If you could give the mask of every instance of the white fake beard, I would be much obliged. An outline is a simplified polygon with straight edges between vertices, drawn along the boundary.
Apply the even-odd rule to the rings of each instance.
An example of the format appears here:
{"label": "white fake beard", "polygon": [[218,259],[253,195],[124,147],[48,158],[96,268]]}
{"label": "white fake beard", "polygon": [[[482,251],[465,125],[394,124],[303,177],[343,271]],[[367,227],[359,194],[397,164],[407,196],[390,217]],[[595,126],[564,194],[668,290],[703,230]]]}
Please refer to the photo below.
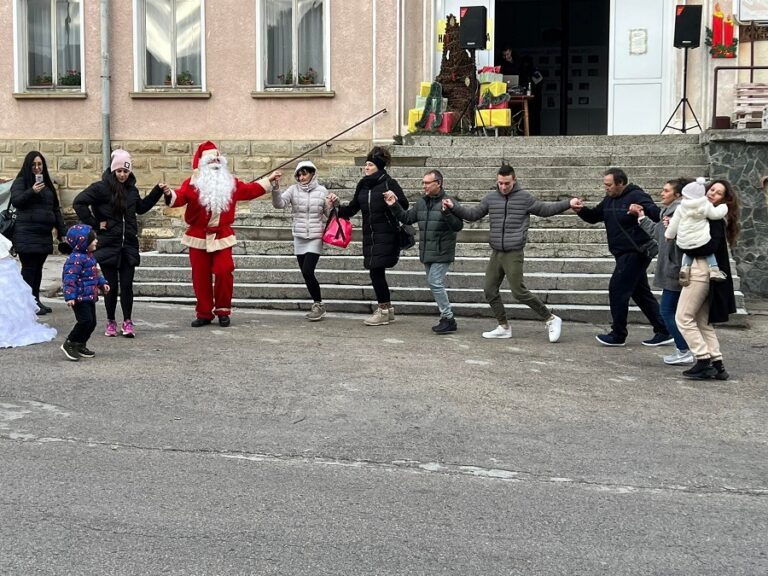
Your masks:
{"label": "white fake beard", "polygon": [[202,206],[206,208],[212,213],[222,213],[229,209],[234,189],[234,179],[226,166],[226,161],[223,157],[219,157],[220,165],[216,167],[210,165],[210,161],[205,163],[201,159],[197,176],[190,181],[199,190],[199,200]]}

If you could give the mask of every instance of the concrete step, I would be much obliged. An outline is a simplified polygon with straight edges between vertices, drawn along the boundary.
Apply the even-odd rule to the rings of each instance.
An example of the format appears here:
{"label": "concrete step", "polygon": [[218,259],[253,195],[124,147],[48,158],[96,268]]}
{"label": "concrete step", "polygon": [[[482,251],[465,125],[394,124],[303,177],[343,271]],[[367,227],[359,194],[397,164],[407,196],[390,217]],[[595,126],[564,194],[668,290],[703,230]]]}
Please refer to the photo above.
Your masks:
{"label": "concrete step", "polygon": [[[530,161],[515,168],[516,177],[522,182],[536,182],[542,179],[568,179],[572,180],[583,179],[602,182],[602,176],[606,168],[606,164],[591,163],[582,165],[564,164],[556,166],[541,165]],[[629,170],[628,175],[633,182],[641,178],[658,178],[660,173],[672,171],[676,174],[685,174],[704,175],[704,171],[709,168],[704,156],[700,155],[701,162],[693,162],[687,157],[670,156],[667,164],[646,162]],[[501,164],[501,160],[481,165],[465,165],[459,166],[449,165],[440,168],[446,187],[458,187],[454,180],[476,179],[495,180],[496,172]],[[393,167],[387,171],[400,182],[418,179],[420,184],[424,172],[434,166],[422,167]],[[329,181],[358,181],[361,177],[360,167],[336,167],[321,181],[325,183]]]}
{"label": "concrete step", "polygon": [[[307,290],[303,283],[290,284],[259,282],[253,283],[235,282],[235,296],[244,299],[282,299],[293,301],[308,299]],[[581,290],[530,288],[544,303],[565,307],[574,305],[581,306],[608,306],[608,289]],[[137,281],[134,286],[136,296],[190,297],[194,295],[191,282],[145,282]],[[393,301],[433,302],[431,292],[427,286],[412,286],[404,285],[401,278],[403,274],[390,269],[387,274]],[[321,283],[324,300],[374,300],[375,296],[370,283],[350,284],[325,284]],[[479,287],[454,287],[452,283],[453,279],[449,275],[448,288],[449,297],[452,303],[476,303],[485,301],[482,286],[482,278],[478,278]],[[502,290],[502,297],[505,303],[511,304],[515,301],[508,290]],[[737,306],[744,307],[744,295],[737,291]]]}
{"label": "concrete step", "polygon": [[656,145],[663,149],[681,145],[698,145],[700,141],[700,134],[629,135],[590,135],[556,136],[504,137],[482,137],[471,135],[415,134],[408,134],[403,139],[404,145],[417,146],[444,146],[448,145],[459,146],[473,145],[475,143],[487,141],[500,142],[521,148],[534,148],[545,146],[554,148],[584,146],[591,147],[595,146],[620,144],[629,146],[634,145]]}
{"label": "concrete step", "polygon": [[[235,225],[241,227],[260,227],[264,226],[271,227],[291,227],[293,215],[290,210],[275,209],[260,202],[254,202],[250,213],[237,213],[235,220]],[[542,218],[535,216],[530,217],[530,228],[557,228],[580,229],[603,229],[603,224],[588,224],[572,212],[568,212],[547,218]],[[464,228],[479,228],[488,229],[488,217],[478,221],[464,223]],[[351,218],[354,227],[360,227],[362,223],[362,217],[360,213]],[[466,202],[467,206],[477,204],[473,202]],[[145,221],[145,226],[152,224]]]}
{"label": "concrete step", "polygon": [[[526,256],[525,264],[526,272],[535,273],[566,274],[612,274],[615,262],[610,258],[538,258]],[[234,258],[237,269],[290,269],[297,266],[294,254],[282,255],[236,255]],[[142,253],[141,267],[136,270],[138,275],[146,269],[161,268],[181,268],[186,273],[190,272],[188,255],[184,253],[176,254],[160,253],[155,251]],[[329,271],[362,270],[361,255],[332,255],[326,254],[320,260],[319,269]],[[488,260],[488,251],[485,256],[467,257],[458,257],[452,265],[451,274],[472,273],[484,273]],[[416,255],[401,256],[397,269],[403,271],[416,271],[423,275],[424,267]],[[648,271],[652,273],[656,264],[652,263]]]}
{"label": "concrete step", "polygon": [[[589,178],[580,178],[576,179],[551,177],[545,174],[538,177],[527,178],[519,180],[521,187],[537,196],[542,197],[542,192],[552,192],[558,197],[580,196],[584,194],[590,194],[594,198],[602,198],[605,194],[602,185],[602,171],[597,171]],[[495,187],[495,171],[490,171],[486,177],[463,177],[446,180],[446,190],[455,195],[470,191],[480,191],[487,192]],[[630,181],[652,194],[661,189],[663,182],[680,174],[679,168],[671,168],[668,174],[657,171],[654,175],[645,176],[637,178],[631,176]],[[325,186],[341,197],[337,190],[344,190],[343,198],[352,197],[359,178],[328,177],[323,182]],[[412,191],[421,191],[421,175],[417,178],[400,178],[394,177],[409,196]]]}
{"label": "concrete step", "polygon": [[[520,146],[517,140],[509,140],[489,138],[478,138],[468,145],[462,143],[458,145],[443,143],[428,146],[406,145],[393,147],[393,157],[400,158],[415,157],[419,158],[460,156],[473,157],[499,157],[504,158],[510,156],[580,156],[585,157],[610,155],[619,166],[624,156],[639,155],[658,155],[660,150],[665,150],[670,154],[678,155],[682,158],[692,155],[701,155],[702,147],[697,143],[685,143],[666,146],[650,143],[631,145],[623,144],[619,142],[596,145],[582,145],[555,146],[543,141],[537,145]],[[393,160],[393,166],[398,164]]]}
{"label": "concrete step", "polygon": [[[594,244],[605,242],[605,233],[602,229],[579,228],[530,228],[528,232],[528,245],[539,243]],[[232,226],[239,241],[258,240],[282,240],[293,241],[293,235],[291,230],[288,226],[276,227],[260,226]],[[459,232],[457,237],[460,243],[487,243],[489,236],[489,228],[468,228]],[[362,231],[359,226],[353,228],[353,241],[362,241]]]}
{"label": "concrete step", "polygon": [[[612,166],[618,166],[634,177],[636,167],[658,166],[665,167],[673,167],[681,162],[691,166],[708,166],[708,159],[703,152],[686,155],[682,158],[675,154],[664,154],[660,152],[656,154],[634,155],[572,155],[548,156],[544,154],[533,156],[513,155],[493,157],[437,156],[424,157],[424,163],[419,166],[423,171],[430,168],[438,168],[443,172],[449,168],[478,168],[495,170],[505,161],[517,170],[547,169],[551,167],[589,167],[599,173]],[[404,168],[396,165],[391,169],[400,171]],[[334,172],[343,168],[335,167]]]}
{"label": "concrete step", "polygon": [[[600,243],[588,244],[544,243],[527,245],[525,252],[527,257],[590,258],[611,257],[604,241]],[[233,248],[233,253],[238,255],[245,254],[267,254],[271,255],[280,254],[293,254],[293,242],[288,240],[244,240],[240,239]],[[483,242],[463,243],[457,246],[457,256],[487,256],[489,249],[487,243]],[[186,247],[181,244],[180,239],[157,239],[157,251],[171,254],[186,252]],[[362,255],[361,243],[353,240],[345,250],[329,246],[324,247],[326,254],[333,254]],[[418,255],[417,246],[402,254],[409,255]]]}
{"label": "concrete step", "polygon": [[[561,273],[525,271],[525,284],[530,290],[603,291],[608,285],[612,273]],[[235,271],[236,282],[246,284],[271,284],[304,286],[300,270],[295,266],[284,268],[240,268]],[[191,277],[191,269],[187,267],[149,267],[143,266],[136,271],[136,281],[144,283],[187,283]],[[318,267],[316,275],[321,285],[332,285],[365,286],[370,284],[369,272],[361,268],[355,269],[327,269]],[[408,270],[399,266],[387,273],[391,283],[401,288],[422,288],[425,283],[425,274],[423,270]],[[471,289],[483,286],[484,271],[468,272],[454,272],[449,275],[447,286],[452,289]],[[738,277],[734,283],[738,290]],[[648,282],[652,282],[651,275]]]}

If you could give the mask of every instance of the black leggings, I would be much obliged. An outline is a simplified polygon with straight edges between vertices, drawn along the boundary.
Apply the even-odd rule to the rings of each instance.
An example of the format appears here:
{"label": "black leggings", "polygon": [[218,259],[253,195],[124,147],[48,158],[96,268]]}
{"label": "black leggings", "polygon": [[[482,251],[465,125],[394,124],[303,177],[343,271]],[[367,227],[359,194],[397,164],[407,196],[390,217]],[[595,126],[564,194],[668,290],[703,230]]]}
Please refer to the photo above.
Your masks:
{"label": "black leggings", "polygon": [[134,296],[133,293],[133,284],[135,272],[135,266],[129,264],[124,257],[119,268],[102,265],[102,272],[110,287],[110,292],[104,296],[105,306],[108,320],[114,321],[116,311],[118,295],[118,284],[119,290],[120,302],[124,320],[132,318],[132,312]]}
{"label": "black leggings", "polygon": [[372,282],[372,286],[379,304],[385,303],[389,303],[391,299],[390,293],[386,278],[386,268],[372,268],[368,271]]}
{"label": "black leggings", "polygon": [[36,300],[39,300],[39,292],[42,280],[43,270],[44,264],[49,254],[29,253],[19,253],[18,255],[21,262],[21,275],[25,282],[30,286],[33,295]]}
{"label": "black leggings", "polygon": [[314,302],[322,302],[320,285],[315,275],[315,269],[319,259],[320,255],[316,253],[308,253],[296,255],[297,260],[308,291]]}

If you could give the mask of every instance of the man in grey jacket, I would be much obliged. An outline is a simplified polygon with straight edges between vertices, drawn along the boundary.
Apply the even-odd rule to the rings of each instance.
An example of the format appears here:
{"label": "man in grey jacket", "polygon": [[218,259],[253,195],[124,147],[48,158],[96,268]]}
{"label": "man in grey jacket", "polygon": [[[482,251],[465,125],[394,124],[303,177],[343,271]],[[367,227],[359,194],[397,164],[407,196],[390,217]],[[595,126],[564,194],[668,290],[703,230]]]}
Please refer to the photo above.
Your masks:
{"label": "man in grey jacket", "polygon": [[396,195],[390,191],[384,193],[385,200],[394,216],[401,222],[407,224],[419,223],[419,259],[424,265],[427,276],[427,281],[440,313],[439,323],[431,328],[437,334],[448,334],[458,329],[445,287],[445,279],[455,256],[457,234],[463,227],[463,221],[453,213],[443,210],[442,201],[450,198],[443,189],[443,175],[437,170],[429,170],[422,179],[423,196],[406,211],[397,201]]}
{"label": "man in grey jacket", "polygon": [[485,296],[498,322],[498,326],[493,330],[483,333],[483,338],[511,338],[511,329],[499,291],[501,284],[506,276],[513,295],[516,300],[528,306],[545,321],[550,342],[557,342],[560,337],[562,320],[551,312],[541,300],[527,289],[523,282],[524,252],[531,214],[544,217],[552,216],[583,205],[578,197],[554,202],[542,202],[521,188],[517,181],[513,167],[504,163],[497,172],[497,187],[483,198],[478,205],[471,207],[456,205],[449,198],[443,201],[443,207],[466,221],[477,221],[489,213],[490,221],[490,234],[489,243],[493,251],[486,269],[484,290]]}

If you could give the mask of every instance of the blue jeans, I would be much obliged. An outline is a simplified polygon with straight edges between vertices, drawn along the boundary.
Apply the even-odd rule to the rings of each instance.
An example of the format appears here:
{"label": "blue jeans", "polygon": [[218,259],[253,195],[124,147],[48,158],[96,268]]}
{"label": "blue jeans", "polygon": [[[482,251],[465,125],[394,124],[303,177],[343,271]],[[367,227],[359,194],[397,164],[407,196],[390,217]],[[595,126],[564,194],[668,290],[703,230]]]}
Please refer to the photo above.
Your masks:
{"label": "blue jeans", "polygon": [[451,263],[424,263],[427,276],[427,282],[437,305],[441,316],[450,319],[454,318],[445,286],[445,279],[449,271]]}
{"label": "blue jeans", "polygon": [[663,289],[660,302],[660,313],[663,319],[669,334],[674,338],[676,349],[683,350],[688,350],[689,346],[679,330],[676,323],[675,318],[676,311],[681,292]]}
{"label": "blue jeans", "polygon": [[[681,260],[681,267],[690,267],[693,262],[693,256],[689,256],[687,253],[683,253]],[[705,256],[707,263],[710,268],[718,266],[715,255],[711,253]]]}

